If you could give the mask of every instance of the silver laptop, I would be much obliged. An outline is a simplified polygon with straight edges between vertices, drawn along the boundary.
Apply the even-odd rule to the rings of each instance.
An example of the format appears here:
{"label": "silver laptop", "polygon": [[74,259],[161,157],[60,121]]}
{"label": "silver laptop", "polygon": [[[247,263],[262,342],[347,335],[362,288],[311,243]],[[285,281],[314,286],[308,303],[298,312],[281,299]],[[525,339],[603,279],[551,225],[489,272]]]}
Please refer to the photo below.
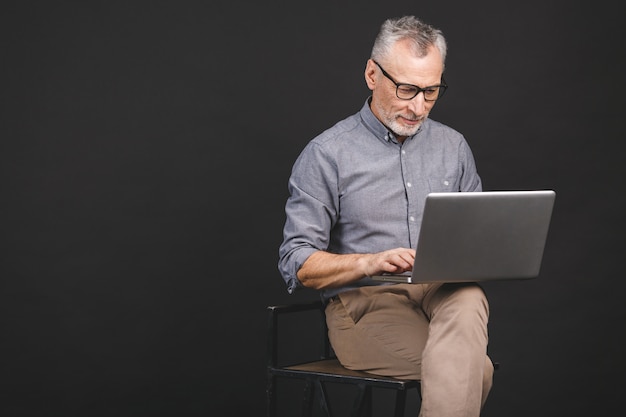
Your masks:
{"label": "silver laptop", "polygon": [[416,256],[412,272],[401,274],[386,274],[370,277],[376,281],[408,283],[449,282],[470,282],[475,281],[536,278],[539,274],[556,194],[553,190],[532,191],[503,191],[432,193],[427,196],[420,232],[416,248]]}

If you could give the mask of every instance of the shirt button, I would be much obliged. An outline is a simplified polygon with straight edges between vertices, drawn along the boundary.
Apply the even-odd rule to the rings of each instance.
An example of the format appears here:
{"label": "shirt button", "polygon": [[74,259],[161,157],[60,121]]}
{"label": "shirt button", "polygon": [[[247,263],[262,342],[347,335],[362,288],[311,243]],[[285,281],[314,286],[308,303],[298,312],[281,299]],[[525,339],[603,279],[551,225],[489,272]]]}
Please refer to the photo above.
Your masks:
{"label": "shirt button", "polygon": [[446,180],[442,183],[446,186],[450,185],[449,184],[449,181]]}
{"label": "shirt button", "polygon": [[410,216],[409,219],[412,223],[413,222],[415,221],[415,218],[412,216]]}
{"label": "shirt button", "polygon": [[412,184],[409,182],[407,182],[407,186],[410,187],[412,187]]}
{"label": "shirt button", "polygon": [[407,151],[403,150],[401,152],[403,155],[407,153],[405,152]]}

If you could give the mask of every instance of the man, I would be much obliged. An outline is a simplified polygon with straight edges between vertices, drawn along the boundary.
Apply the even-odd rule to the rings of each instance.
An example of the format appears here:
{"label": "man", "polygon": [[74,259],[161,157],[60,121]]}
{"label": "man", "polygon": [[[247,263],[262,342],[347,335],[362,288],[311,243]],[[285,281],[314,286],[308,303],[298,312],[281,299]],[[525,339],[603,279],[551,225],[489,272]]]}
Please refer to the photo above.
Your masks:
{"label": "man", "polygon": [[381,284],[368,277],[384,272],[395,273],[412,270],[424,202],[427,194],[434,191],[481,191],[482,184],[470,149],[462,134],[427,117],[446,88],[443,75],[447,47],[442,32],[411,16],[384,21],[365,67],[365,81],[372,93],[359,112],[341,121],[312,140],[301,153],[294,165],[290,179],[283,241],[279,250],[279,268],[290,293],[302,286],[319,290],[325,303],[330,342],[344,367],[378,374],[422,381],[421,417],[478,416],[492,384],[493,365],[487,355],[488,302],[482,289],[476,284]]}

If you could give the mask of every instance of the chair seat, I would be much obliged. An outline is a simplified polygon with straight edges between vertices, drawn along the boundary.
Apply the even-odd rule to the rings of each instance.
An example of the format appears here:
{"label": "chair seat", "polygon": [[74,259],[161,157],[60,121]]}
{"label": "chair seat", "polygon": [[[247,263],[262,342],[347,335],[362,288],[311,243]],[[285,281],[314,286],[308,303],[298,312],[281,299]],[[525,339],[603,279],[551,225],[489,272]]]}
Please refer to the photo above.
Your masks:
{"label": "chair seat", "polygon": [[348,369],[341,365],[337,359],[327,359],[317,361],[271,369],[271,371],[274,375],[307,378],[313,378],[325,381],[332,381],[344,383],[355,383],[364,382],[371,386],[404,390],[419,387],[419,381],[415,380],[402,380],[390,377],[380,376],[361,371],[356,371]]}

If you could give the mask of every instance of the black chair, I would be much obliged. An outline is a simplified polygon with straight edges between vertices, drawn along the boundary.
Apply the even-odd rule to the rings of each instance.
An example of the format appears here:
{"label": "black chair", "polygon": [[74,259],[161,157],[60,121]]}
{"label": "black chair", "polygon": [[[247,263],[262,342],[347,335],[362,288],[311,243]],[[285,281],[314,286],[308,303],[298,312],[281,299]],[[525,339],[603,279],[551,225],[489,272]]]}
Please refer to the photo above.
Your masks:
{"label": "black chair", "polygon": [[[332,383],[350,384],[356,388],[356,393],[351,415],[355,417],[360,416],[371,416],[373,408],[372,399],[372,388],[395,390],[394,417],[404,416],[408,390],[415,389],[420,400],[420,382],[416,380],[403,380],[387,377],[377,376],[363,372],[349,370],[343,367],[335,357],[328,339],[323,302],[318,301],[307,303],[268,307],[268,314],[267,379],[267,417],[275,417],[277,413],[277,399],[276,384],[278,378],[289,378],[304,381],[304,389],[302,403],[302,417],[312,417],[313,401],[316,395],[319,399],[321,409],[327,416],[332,417],[331,404],[327,384]],[[307,312],[317,313],[319,320],[319,337],[322,342],[320,355],[311,360],[281,366],[278,356],[279,317],[288,314]]]}

